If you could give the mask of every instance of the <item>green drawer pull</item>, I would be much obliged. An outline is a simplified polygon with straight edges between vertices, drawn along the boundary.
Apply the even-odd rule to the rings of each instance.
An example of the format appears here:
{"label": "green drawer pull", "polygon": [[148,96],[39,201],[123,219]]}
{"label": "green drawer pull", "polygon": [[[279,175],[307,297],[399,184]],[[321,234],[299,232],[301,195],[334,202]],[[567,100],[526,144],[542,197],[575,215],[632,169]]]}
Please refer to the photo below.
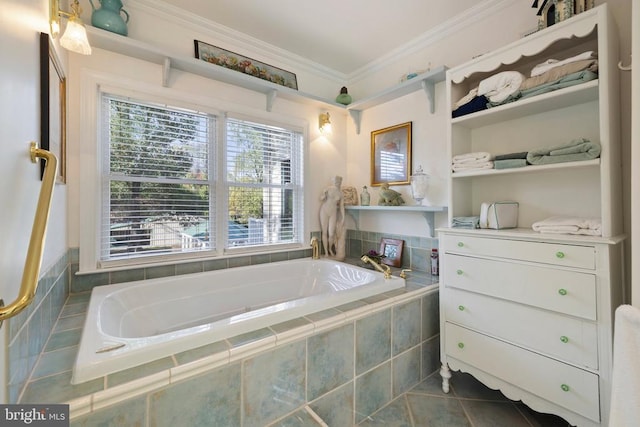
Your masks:
{"label": "green drawer pull", "polygon": [[563,343],[567,343],[569,342],[569,338],[565,336],[561,336],[560,339],[561,342]]}
{"label": "green drawer pull", "polygon": [[458,346],[461,350],[462,349],[464,348],[464,343],[460,342],[459,341]]}
{"label": "green drawer pull", "polygon": [[462,305],[459,305],[458,308],[460,311],[464,311],[465,309],[466,308]]}
{"label": "green drawer pull", "polygon": [[567,294],[567,290],[562,288],[558,290],[558,293],[563,296],[566,296]]}
{"label": "green drawer pull", "polygon": [[457,275],[462,275],[463,273],[463,271],[458,269],[457,272],[456,270]]}
{"label": "green drawer pull", "polygon": [[557,252],[556,253],[556,257],[559,259],[561,259],[565,257],[565,254],[563,252],[559,251]]}
{"label": "green drawer pull", "polygon": [[462,242],[458,242],[457,245],[459,247],[463,247],[464,245],[464,243]]}
{"label": "green drawer pull", "polygon": [[571,389],[570,388],[568,385],[564,384],[562,384],[561,387],[562,390],[566,392],[567,392]]}

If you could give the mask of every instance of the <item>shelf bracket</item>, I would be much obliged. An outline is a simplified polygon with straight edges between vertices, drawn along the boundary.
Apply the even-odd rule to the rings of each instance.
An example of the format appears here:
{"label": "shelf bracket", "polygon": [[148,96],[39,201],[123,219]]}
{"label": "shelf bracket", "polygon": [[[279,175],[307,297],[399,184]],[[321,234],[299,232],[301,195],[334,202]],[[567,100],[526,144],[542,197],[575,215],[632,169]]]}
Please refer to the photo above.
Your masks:
{"label": "shelf bracket", "polygon": [[171,60],[169,57],[165,57],[164,60],[163,64],[162,77],[162,86],[164,87],[168,87],[171,69]]}
{"label": "shelf bracket", "polygon": [[277,96],[277,90],[273,89],[266,93],[266,108],[267,112],[271,112],[275,101]]}
{"label": "shelf bracket", "polygon": [[421,85],[426,94],[429,103],[430,111],[433,114],[435,111],[435,85],[433,81],[426,79],[421,80]]}
{"label": "shelf bracket", "polygon": [[360,132],[361,121],[362,111],[360,110],[350,110],[352,109],[348,110],[348,111],[353,121],[356,128],[356,132],[359,136]]}
{"label": "shelf bracket", "polygon": [[426,221],[429,228],[429,236],[431,237],[435,237],[434,229],[435,219],[435,215],[433,211],[429,212],[422,212],[423,215]]}
{"label": "shelf bracket", "polygon": [[359,230],[359,212],[357,211],[349,210],[345,210],[346,214],[348,214],[353,220],[355,224],[356,230]]}

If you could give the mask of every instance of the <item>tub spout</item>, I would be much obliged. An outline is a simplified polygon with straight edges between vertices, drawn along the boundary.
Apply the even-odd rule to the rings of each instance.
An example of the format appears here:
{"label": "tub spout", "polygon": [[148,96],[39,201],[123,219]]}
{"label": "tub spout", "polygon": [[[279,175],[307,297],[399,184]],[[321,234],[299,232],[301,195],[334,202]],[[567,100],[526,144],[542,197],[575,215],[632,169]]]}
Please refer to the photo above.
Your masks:
{"label": "tub spout", "polygon": [[364,254],[361,258],[361,260],[365,263],[370,263],[375,269],[384,274],[384,278],[386,279],[390,279],[391,277],[391,270],[389,266],[385,264],[379,264],[377,263],[368,256]]}
{"label": "tub spout", "polygon": [[320,258],[319,251],[319,243],[317,237],[315,237],[315,236],[311,238],[310,246],[312,247],[312,259],[316,260]]}

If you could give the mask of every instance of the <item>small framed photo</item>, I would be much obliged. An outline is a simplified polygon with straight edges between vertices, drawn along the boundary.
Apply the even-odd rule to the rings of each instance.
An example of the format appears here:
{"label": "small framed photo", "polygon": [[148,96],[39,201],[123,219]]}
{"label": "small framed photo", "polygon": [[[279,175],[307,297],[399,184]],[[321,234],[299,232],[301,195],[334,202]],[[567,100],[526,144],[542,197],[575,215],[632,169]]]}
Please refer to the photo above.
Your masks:
{"label": "small framed photo", "polygon": [[384,256],[381,261],[385,264],[394,267],[401,267],[402,254],[404,242],[403,240],[387,238],[382,238],[380,244],[380,248],[379,253]]}
{"label": "small framed photo", "polygon": [[379,186],[385,183],[392,185],[410,184],[411,158],[412,122],[409,122],[374,131],[371,134],[371,186]]}

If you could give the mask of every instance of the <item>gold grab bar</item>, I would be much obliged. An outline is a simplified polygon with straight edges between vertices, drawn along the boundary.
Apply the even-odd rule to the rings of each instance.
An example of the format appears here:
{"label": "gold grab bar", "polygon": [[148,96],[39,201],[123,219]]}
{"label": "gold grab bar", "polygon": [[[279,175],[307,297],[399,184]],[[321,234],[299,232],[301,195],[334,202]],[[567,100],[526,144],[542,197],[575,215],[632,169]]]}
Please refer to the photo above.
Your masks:
{"label": "gold grab bar", "polygon": [[0,307],[0,328],[3,320],[15,316],[27,307],[32,301],[36,293],[38,282],[51,203],[57,172],[57,158],[51,152],[38,148],[36,142],[31,142],[30,151],[31,162],[36,163],[38,158],[43,158],[46,162],[40,193],[38,201],[24,268],[20,290],[17,299],[9,305]]}

